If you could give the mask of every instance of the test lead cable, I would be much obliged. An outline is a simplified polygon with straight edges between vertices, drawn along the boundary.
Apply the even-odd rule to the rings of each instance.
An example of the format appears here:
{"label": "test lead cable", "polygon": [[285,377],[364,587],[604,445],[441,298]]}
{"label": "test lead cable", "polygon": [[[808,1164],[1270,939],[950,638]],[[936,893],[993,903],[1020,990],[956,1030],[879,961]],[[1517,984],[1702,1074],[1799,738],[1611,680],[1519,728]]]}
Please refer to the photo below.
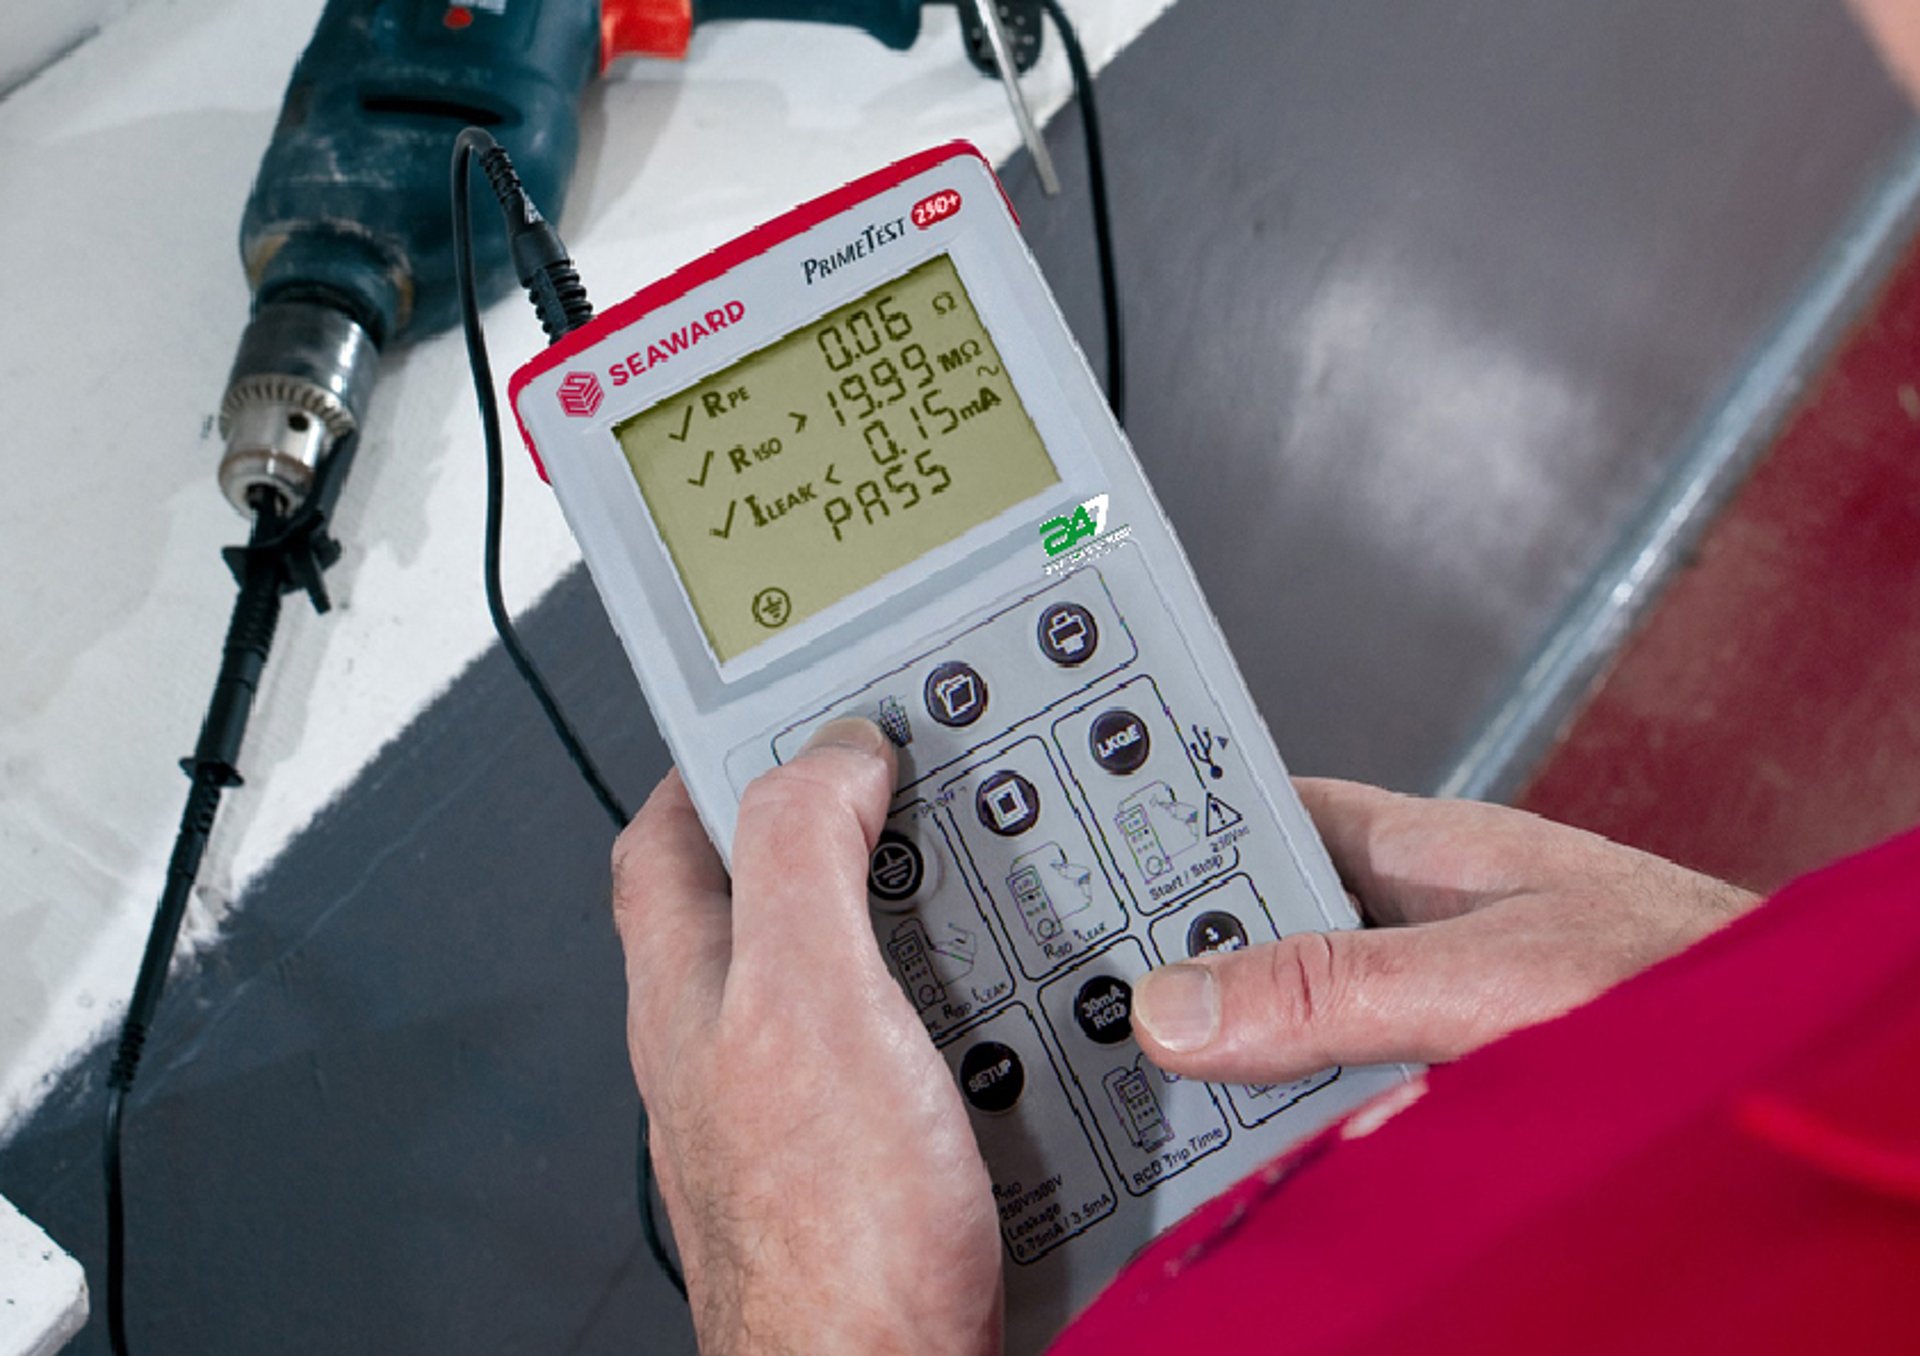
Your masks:
{"label": "test lead cable", "polygon": [[[551,343],[592,320],[593,311],[584,288],[559,236],[526,194],[505,150],[484,130],[470,126],[457,137],[452,164],[452,210],[456,270],[463,331],[482,425],[487,465],[487,497],[484,558],[485,588],[489,612],[498,637],[579,772],[619,833],[631,816],[607,784],[522,645],[505,605],[500,569],[504,480],[501,423],[474,281],[470,188],[472,163],[477,158],[505,217],[515,268]],[[665,1244],[653,1200],[651,1159],[643,1108],[639,1133],[636,1171],[638,1204],[644,1238],[651,1255],[680,1296],[686,1297],[685,1279]]]}
{"label": "test lead cable", "polygon": [[551,342],[589,322],[593,313],[585,291],[556,231],[527,196],[505,150],[483,129],[468,126],[457,137],[452,164],[452,203],[456,272],[463,331],[483,428],[487,465],[487,494],[484,560],[485,593],[492,624],[513,665],[537,701],[568,756],[618,831],[625,828],[631,815],[610,788],[526,652],[506,607],[501,579],[504,479],[500,416],[480,317],[473,259],[470,189],[472,161],[477,157],[505,217],[515,266]]}

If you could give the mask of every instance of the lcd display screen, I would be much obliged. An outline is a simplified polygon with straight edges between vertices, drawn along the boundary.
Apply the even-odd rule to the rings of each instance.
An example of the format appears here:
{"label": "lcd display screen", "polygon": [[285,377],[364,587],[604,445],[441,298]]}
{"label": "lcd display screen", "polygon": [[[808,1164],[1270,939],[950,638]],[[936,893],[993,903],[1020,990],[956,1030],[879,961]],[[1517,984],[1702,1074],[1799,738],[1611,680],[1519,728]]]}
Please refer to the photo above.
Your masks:
{"label": "lcd display screen", "polygon": [[722,662],[731,660],[1058,482],[1060,478],[950,257],[942,254],[613,428],[712,650]]}

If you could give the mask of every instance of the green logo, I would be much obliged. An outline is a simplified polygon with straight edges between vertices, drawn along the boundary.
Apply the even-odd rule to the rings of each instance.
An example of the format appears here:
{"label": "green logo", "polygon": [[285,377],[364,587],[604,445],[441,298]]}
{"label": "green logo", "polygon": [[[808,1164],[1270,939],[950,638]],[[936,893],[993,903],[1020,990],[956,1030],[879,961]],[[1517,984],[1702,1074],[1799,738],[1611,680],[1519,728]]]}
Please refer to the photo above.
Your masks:
{"label": "green logo", "polygon": [[1082,503],[1070,514],[1045,520],[1039,527],[1043,547],[1050,558],[1058,557],[1074,548],[1078,543],[1098,537],[1104,528],[1109,496],[1102,493]]}

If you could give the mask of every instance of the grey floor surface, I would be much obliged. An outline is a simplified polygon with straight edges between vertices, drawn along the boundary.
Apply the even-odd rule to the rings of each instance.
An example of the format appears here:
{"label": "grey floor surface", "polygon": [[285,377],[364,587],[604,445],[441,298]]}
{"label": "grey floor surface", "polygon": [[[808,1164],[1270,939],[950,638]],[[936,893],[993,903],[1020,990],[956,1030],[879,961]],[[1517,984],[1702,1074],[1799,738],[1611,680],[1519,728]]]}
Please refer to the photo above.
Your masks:
{"label": "grey floor surface", "polygon": [[[1127,304],[1133,435],[1283,750],[1295,768],[1419,788],[1435,782],[1780,314],[1912,123],[1835,0],[1543,0],[1527,5],[1479,0],[1183,0],[1101,78]],[[620,968],[605,913],[607,829],[498,652],[463,677],[252,889],[227,942],[170,994],[129,1120],[132,1326],[140,1352],[670,1352],[691,1350],[685,1316],[640,1249],[633,1200],[636,1102],[623,1064]],[[527,621],[528,638],[627,796],[636,801],[664,769],[664,752],[587,584],[577,572]],[[99,1057],[87,1061],[0,1154],[0,1188],[100,1274]],[[1045,204],[1022,163],[1008,177],[1030,237],[1098,367],[1098,316],[1075,116],[1050,128],[1068,191]],[[73,1349],[106,1350],[98,1320]]]}

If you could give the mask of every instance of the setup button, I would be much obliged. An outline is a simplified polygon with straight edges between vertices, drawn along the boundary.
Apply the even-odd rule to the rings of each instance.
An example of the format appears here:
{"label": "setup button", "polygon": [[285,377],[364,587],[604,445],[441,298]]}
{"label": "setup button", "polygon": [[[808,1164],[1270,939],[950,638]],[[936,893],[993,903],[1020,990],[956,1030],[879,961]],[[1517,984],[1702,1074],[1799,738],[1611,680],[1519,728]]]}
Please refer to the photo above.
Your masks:
{"label": "setup button", "polygon": [[1046,608],[1040,616],[1036,630],[1038,643],[1044,655],[1055,664],[1065,667],[1077,666],[1093,656],[1098,644],[1098,629],[1091,611],[1078,604],[1069,602],[1058,602]]}
{"label": "setup button", "polygon": [[961,1059],[959,1078],[963,1093],[969,1103],[982,1112],[997,1114],[1012,1110],[1024,1092],[1025,1078],[1024,1067],[1019,1055],[1011,1048],[998,1042],[983,1041],[970,1048]]}
{"label": "setup button", "polygon": [[985,682],[971,666],[959,661],[949,661],[938,666],[930,673],[925,683],[924,696],[926,707],[935,720],[945,726],[958,728],[972,724],[980,718],[987,706],[988,694]]}
{"label": "setup button", "polygon": [[1090,752],[1102,768],[1117,775],[1126,775],[1137,771],[1146,761],[1150,748],[1149,732],[1145,722],[1133,712],[1116,708],[1103,713],[1094,720],[1089,729],[1088,738]]}

